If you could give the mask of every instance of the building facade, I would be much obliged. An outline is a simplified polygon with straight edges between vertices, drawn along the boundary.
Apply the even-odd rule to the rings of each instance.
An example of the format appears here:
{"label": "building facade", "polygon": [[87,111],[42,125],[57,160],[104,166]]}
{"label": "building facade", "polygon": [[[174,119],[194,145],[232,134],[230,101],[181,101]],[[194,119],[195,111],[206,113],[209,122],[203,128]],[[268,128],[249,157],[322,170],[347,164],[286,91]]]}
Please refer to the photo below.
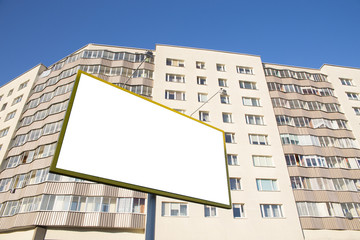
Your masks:
{"label": "building facade", "polygon": [[[161,45],[157,45],[152,58],[146,58],[146,50],[103,45],[89,44],[47,68],[41,64],[0,88],[0,106],[5,106],[6,112],[0,112],[4,135],[0,140],[1,147],[0,198],[0,239],[145,239],[147,194],[49,173],[49,168],[75,77],[79,69],[117,85],[123,84],[129,90],[224,130],[225,134],[232,203],[232,210],[227,210],[157,196],[156,207],[155,239],[162,239],[273,239],[360,239],[360,174],[359,134],[360,114],[360,69],[325,65],[320,70],[263,63],[259,56],[200,49]],[[6,103],[14,101],[22,93],[22,98],[10,109],[6,109]],[[11,99],[10,89],[22,90]],[[195,159],[205,164],[207,159]],[[207,185],[206,178],[198,180]],[[28,88],[20,87],[25,81]],[[182,163],[173,163],[175,172],[177,165]]]}

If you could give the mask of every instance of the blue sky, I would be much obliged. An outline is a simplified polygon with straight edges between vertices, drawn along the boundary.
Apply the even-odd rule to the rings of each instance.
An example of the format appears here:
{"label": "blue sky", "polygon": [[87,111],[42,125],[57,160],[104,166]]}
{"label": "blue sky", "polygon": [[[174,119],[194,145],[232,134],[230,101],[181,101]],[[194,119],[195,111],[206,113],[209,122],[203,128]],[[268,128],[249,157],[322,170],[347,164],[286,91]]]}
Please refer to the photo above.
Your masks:
{"label": "blue sky", "polygon": [[314,68],[319,68],[325,63],[360,68],[360,0],[333,1],[329,0],[243,1],[195,1],[120,0],[113,1],[107,0],[98,1],[66,0],[53,1],[49,0],[0,0],[0,86],[16,77],[39,63],[48,66],[89,43],[94,43],[150,49],[154,49],[156,44],[166,44],[227,51],[260,55],[264,62],[276,63]]}

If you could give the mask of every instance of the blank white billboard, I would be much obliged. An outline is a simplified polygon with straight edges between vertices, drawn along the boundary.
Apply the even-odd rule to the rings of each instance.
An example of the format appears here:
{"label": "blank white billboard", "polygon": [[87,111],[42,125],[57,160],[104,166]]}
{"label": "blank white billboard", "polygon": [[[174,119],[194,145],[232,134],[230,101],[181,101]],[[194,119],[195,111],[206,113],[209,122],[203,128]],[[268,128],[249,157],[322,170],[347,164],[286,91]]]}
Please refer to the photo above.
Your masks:
{"label": "blank white billboard", "polygon": [[231,208],[231,204],[225,151],[224,132],[216,128],[179,113],[160,104],[135,94],[97,78],[83,72],[79,71],[73,90],[53,161],[50,170],[52,172],[131,189],[184,200],[226,208]]}

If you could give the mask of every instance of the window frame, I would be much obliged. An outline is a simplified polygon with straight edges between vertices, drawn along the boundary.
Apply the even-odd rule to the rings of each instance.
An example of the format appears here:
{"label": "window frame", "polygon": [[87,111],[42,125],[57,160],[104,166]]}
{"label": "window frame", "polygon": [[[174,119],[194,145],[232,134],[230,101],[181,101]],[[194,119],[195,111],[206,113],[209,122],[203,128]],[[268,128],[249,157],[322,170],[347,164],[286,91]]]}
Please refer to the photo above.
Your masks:
{"label": "window frame", "polygon": [[[222,117],[223,123],[233,123],[232,113],[224,112],[222,112]],[[225,121],[226,120],[228,121]]]}
{"label": "window frame", "polygon": [[237,73],[242,74],[254,75],[254,72],[252,67],[240,66],[236,66]]}
{"label": "window frame", "polygon": [[[184,101],[186,100],[186,96],[184,91],[169,90],[165,90],[165,99],[169,100],[173,100]],[[180,98],[179,99],[177,98],[178,94],[180,94]],[[173,96],[173,98],[170,97]]]}
{"label": "window frame", "polygon": [[[269,135],[259,134],[249,134],[249,143],[252,145],[261,145],[265,146],[269,145],[268,136]],[[264,139],[261,139],[262,138]],[[255,140],[257,141],[254,141]],[[263,140],[265,141],[262,141]]]}
{"label": "window frame", "polygon": [[[276,192],[280,191],[278,185],[277,179],[265,179],[257,178],[256,180],[257,190],[263,192]],[[270,188],[269,189],[265,189],[267,184],[269,184]]]}
{"label": "window frame", "polygon": [[[227,83],[227,79],[222,78],[218,78],[218,86],[223,87],[228,87]],[[222,82],[223,84],[224,85],[221,84]]]}
{"label": "window frame", "polygon": [[[162,202],[161,215],[163,217],[188,217],[189,215],[188,203],[182,202]],[[185,209],[185,215],[181,215],[181,208],[187,207]],[[178,211],[178,214],[174,215],[173,216],[174,211]],[[168,206],[169,208],[167,212],[165,208]],[[174,209],[177,208],[177,204],[178,205],[178,209]]]}
{"label": "window frame", "polygon": [[225,142],[228,143],[236,143],[235,140],[235,133],[229,132],[225,132]]}
{"label": "window frame", "polygon": [[[284,216],[282,208],[282,204],[260,204],[260,209],[262,218],[284,218]],[[270,214],[269,216],[265,216],[267,215],[265,211],[265,206],[269,206],[270,210]],[[277,214],[274,214],[274,207],[278,207],[277,208],[279,211],[279,216],[274,216]]]}
{"label": "window frame", "polygon": [[237,219],[246,218],[246,216],[244,206],[246,204],[240,203],[233,203],[232,207],[233,209],[233,218]]}
{"label": "window frame", "polygon": [[199,119],[200,121],[209,122],[210,120],[209,111],[199,111]]}
{"label": "window frame", "polygon": [[240,88],[243,89],[254,90],[258,90],[257,85],[257,83],[252,81],[248,81],[240,80],[239,83]]}
{"label": "window frame", "polygon": [[225,64],[223,64],[217,63],[216,66],[217,71],[220,72],[226,72]]}
{"label": "window frame", "polygon": [[206,69],[205,66],[205,62],[200,61],[196,61],[196,68],[199,69]]}
{"label": "window frame", "polygon": [[265,125],[264,118],[265,117],[261,115],[245,114],[245,116],[246,124],[251,125]]}
{"label": "window frame", "polygon": [[184,62],[184,60],[178,59],[166,58],[166,65],[168,66],[181,67],[185,67]]}
{"label": "window frame", "polygon": [[207,85],[207,78],[203,76],[197,76],[197,84],[200,85]]}
{"label": "window frame", "polygon": [[[261,105],[260,98],[244,97],[242,97],[243,106],[257,107],[261,107]],[[249,102],[250,100],[251,102],[251,103]]]}
{"label": "window frame", "polygon": [[227,164],[231,166],[239,166],[240,164],[238,160],[238,155],[236,154],[227,154]]}

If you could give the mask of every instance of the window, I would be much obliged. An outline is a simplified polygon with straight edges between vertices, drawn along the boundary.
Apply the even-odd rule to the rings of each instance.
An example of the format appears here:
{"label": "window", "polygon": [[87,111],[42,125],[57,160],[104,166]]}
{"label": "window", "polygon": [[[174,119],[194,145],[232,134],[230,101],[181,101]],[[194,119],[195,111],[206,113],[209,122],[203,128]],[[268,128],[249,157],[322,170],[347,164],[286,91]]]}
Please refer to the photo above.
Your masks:
{"label": "window", "polygon": [[183,67],[184,67],[184,60],[171,59],[167,58],[166,61],[166,65],[170,66]]}
{"label": "window", "polygon": [[19,85],[18,91],[26,87],[29,81],[27,81]]}
{"label": "window", "polygon": [[185,110],[183,109],[174,109],[174,110],[183,114],[185,114]]}
{"label": "window", "polygon": [[255,115],[245,115],[246,121],[247,124],[256,125],[264,125],[264,121],[263,116]]}
{"label": "window", "polygon": [[188,216],[188,204],[186,203],[175,203],[163,202],[162,205],[162,216]]}
{"label": "window", "polygon": [[239,165],[239,164],[238,160],[237,155],[233,154],[227,154],[227,159],[228,165]]}
{"label": "window", "polygon": [[267,135],[261,135],[253,134],[249,134],[249,138],[250,144],[257,145],[268,145],[268,142]]}
{"label": "window", "polygon": [[243,218],[245,217],[244,208],[244,204],[233,204],[233,214],[234,218]]}
{"label": "window", "polygon": [[8,93],[8,95],[6,96],[8,96],[12,95],[13,91],[13,89],[11,89]]}
{"label": "window", "polygon": [[6,136],[9,130],[9,127],[1,130],[0,131],[0,138]]}
{"label": "window", "polygon": [[342,85],[353,86],[353,83],[351,79],[348,79],[340,78],[340,80],[342,84]]}
{"label": "window", "polygon": [[222,113],[223,122],[226,123],[232,123],[232,114],[230,113]]}
{"label": "window", "polygon": [[205,217],[216,217],[217,215],[217,208],[212,206],[209,206],[205,205],[204,208],[204,213]]}
{"label": "window", "polygon": [[263,218],[279,218],[283,217],[281,206],[282,205],[274,204],[260,204],[261,214]]}
{"label": "window", "polygon": [[220,99],[222,104],[230,104],[229,97],[228,95],[220,95]]}
{"label": "window", "polygon": [[209,94],[203,93],[198,93],[198,101],[201,102],[206,102],[207,100],[207,95]]}
{"label": "window", "polygon": [[218,85],[221,87],[227,87],[227,80],[225,79],[218,79]]}
{"label": "window", "polygon": [[205,69],[205,62],[201,62],[197,61],[196,64],[196,68],[199,69]]}
{"label": "window", "polygon": [[260,100],[258,98],[254,98],[244,97],[242,98],[243,102],[243,105],[246,106],[260,106]]}
{"label": "window", "polygon": [[247,89],[253,89],[253,90],[257,89],[256,83],[255,82],[245,81],[239,81],[240,88]]}
{"label": "window", "polygon": [[226,143],[235,143],[235,134],[233,133],[225,133],[225,139]]}
{"label": "window", "polygon": [[13,105],[21,101],[23,96],[23,95],[16,97],[13,101],[12,105]]}
{"label": "window", "polygon": [[208,122],[209,120],[209,112],[200,111],[199,114],[199,119],[202,121]]}
{"label": "window", "polygon": [[233,190],[241,190],[241,179],[239,178],[230,178],[230,189]]}
{"label": "window", "polygon": [[202,85],[206,85],[206,81],[207,83],[206,78],[207,77],[204,77],[198,76],[197,79],[197,84]]}
{"label": "window", "polygon": [[185,77],[184,75],[170,74],[166,74],[166,80],[167,82],[171,82],[184,83],[185,81]]}
{"label": "window", "polygon": [[359,100],[359,94],[357,93],[346,92],[347,95],[349,100]]}
{"label": "window", "polygon": [[253,68],[240,66],[235,67],[237,68],[237,72],[243,74],[253,74]]}
{"label": "window", "polygon": [[273,167],[274,165],[272,157],[268,156],[253,155],[252,157],[254,166],[261,167]]}
{"label": "window", "polygon": [[278,191],[277,182],[277,180],[269,179],[256,179],[256,182],[258,191]]}
{"label": "window", "polygon": [[2,111],[6,109],[7,103],[4,103],[2,106],[0,111]]}
{"label": "window", "polygon": [[216,64],[217,71],[225,72],[225,65],[223,64]]}
{"label": "window", "polygon": [[354,109],[356,115],[360,115],[360,108],[356,107],[352,108]]}
{"label": "window", "polygon": [[185,92],[177,91],[175,91],[165,90],[165,99],[174,100],[185,100]]}
{"label": "window", "polygon": [[13,118],[14,118],[14,117],[16,113],[16,109],[15,111],[8,113],[5,119],[5,121],[7,121]]}
{"label": "window", "polygon": [[4,95],[0,95],[0,102],[2,100],[3,96]]}

